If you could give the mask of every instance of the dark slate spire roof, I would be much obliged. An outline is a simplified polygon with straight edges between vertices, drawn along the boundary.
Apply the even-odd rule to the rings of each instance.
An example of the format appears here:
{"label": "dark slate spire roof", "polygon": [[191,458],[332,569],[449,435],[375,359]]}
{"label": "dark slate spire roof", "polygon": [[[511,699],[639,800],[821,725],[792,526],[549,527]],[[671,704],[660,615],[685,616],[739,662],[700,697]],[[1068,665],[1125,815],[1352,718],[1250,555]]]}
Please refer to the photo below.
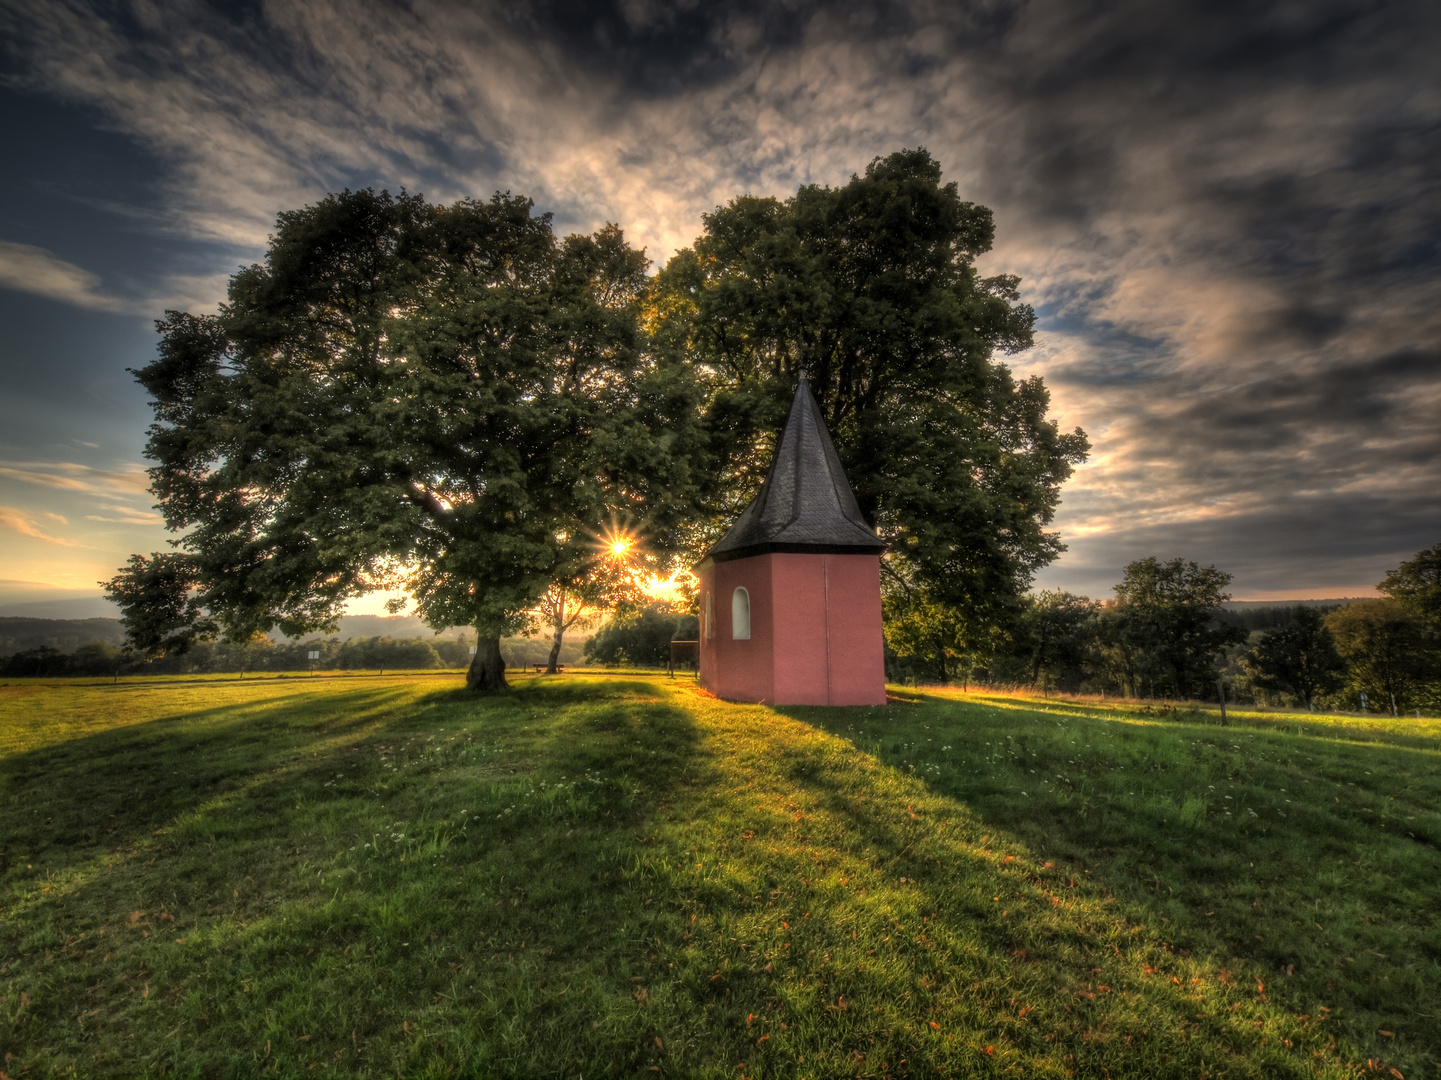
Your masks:
{"label": "dark slate spire roof", "polygon": [[874,554],[884,551],[884,544],[864,520],[807,381],[802,377],[769,473],[758,495],[706,557],[719,562],[771,552],[802,552]]}

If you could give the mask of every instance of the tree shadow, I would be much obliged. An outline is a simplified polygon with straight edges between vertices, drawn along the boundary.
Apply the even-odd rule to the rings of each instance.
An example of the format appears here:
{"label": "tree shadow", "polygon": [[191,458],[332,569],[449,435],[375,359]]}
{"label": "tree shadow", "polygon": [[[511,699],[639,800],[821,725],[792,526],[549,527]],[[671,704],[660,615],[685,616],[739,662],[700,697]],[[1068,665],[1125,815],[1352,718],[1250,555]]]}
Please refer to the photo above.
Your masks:
{"label": "tree shadow", "polygon": [[[42,1069],[82,1061],[105,1032],[130,1033],[158,1048],[179,1019],[205,1034],[189,1060],[218,1075],[234,1070],[235,1054],[275,1042],[270,1062],[303,1069],[318,1052],[363,1055],[359,1035],[385,1039],[390,1066],[412,1052],[388,1043],[424,1006],[452,1000],[459,956],[497,998],[513,994],[519,1014],[505,1020],[547,1030],[560,1022],[542,999],[560,995],[597,949],[614,957],[601,965],[628,991],[634,934],[597,942],[591,911],[606,910],[600,925],[634,926],[646,909],[644,859],[649,823],[687,772],[697,745],[694,718],[643,681],[607,681],[602,689],[539,680],[492,699],[450,689],[427,692],[359,688],[308,699],[272,695],[81,737],[0,760],[0,825],[10,895],[0,939],[12,970],[39,976],[52,955],[75,960],[44,971],[45,995],[34,990],[11,1048]],[[472,1064],[498,1019],[491,1013],[447,1046]],[[137,966],[145,976],[147,999],[164,996],[169,1010],[150,1009],[123,985]],[[580,1028],[570,1020],[537,1043],[548,1052],[577,1041]],[[106,1013],[74,1034],[72,1017],[99,1005]],[[331,1036],[297,1047],[294,1032],[324,1029]],[[166,929],[181,927],[186,947],[166,947]],[[574,1057],[606,1060],[581,1040]]]}
{"label": "tree shadow", "polygon": [[[1002,921],[985,904],[971,910],[990,949],[1044,962],[1053,985],[1085,985],[1092,961],[1109,985],[1121,980],[1165,1005],[1167,1028],[1179,1039],[1197,1019],[1214,1026],[1218,1020],[1174,982],[1157,998],[1150,980],[1133,977],[1147,968],[1204,985],[1251,985],[1254,992],[1228,1023],[1239,1069],[1304,1069],[1276,1044],[1327,1051],[1321,1032],[1342,1037],[1342,1050],[1358,1057],[1385,1055],[1408,1071],[1441,1052],[1431,1015],[1441,983],[1441,934],[1434,929],[1434,909],[1441,895],[1441,819],[1426,806],[1433,799],[1438,747],[1412,747],[1409,739],[1332,745],[1337,735],[1253,728],[1245,748],[1232,744],[1237,729],[1169,723],[1138,726],[1133,715],[1120,715],[1104,751],[1075,750],[1083,726],[1108,723],[1078,709],[1028,724],[1016,716],[1014,700],[983,701],[967,711],[963,702],[922,698],[923,708],[885,711],[786,707],[779,714],[845,741],[932,798],[930,824],[943,814],[971,835],[931,865],[914,857],[915,831],[904,817],[878,822],[831,780],[821,758],[799,761],[791,773],[818,801],[925,889],[945,889],[950,858],[1005,875],[1004,850],[1040,905],[1020,923]],[[1399,777],[1409,777],[1409,820],[1397,808]],[[1247,802],[1225,801],[1223,777],[1234,777]],[[1405,1042],[1377,1039],[1378,1028],[1405,1034]],[[1254,1024],[1271,1033],[1270,1047],[1258,1045]],[[1000,896],[1009,883],[993,875]]]}
{"label": "tree shadow", "polygon": [[293,782],[304,783],[320,765],[306,763],[299,755],[316,733],[343,743],[378,729],[400,694],[377,688],[325,695],[323,712],[313,699],[278,694],[204,709],[168,714],[149,721],[91,733],[0,758],[0,786],[7,796],[0,806],[0,875],[37,862],[51,875],[63,875],[69,866],[107,852],[126,850],[205,803],[246,789],[257,799],[265,790],[251,784],[255,777],[273,775],[282,767],[294,771]]}

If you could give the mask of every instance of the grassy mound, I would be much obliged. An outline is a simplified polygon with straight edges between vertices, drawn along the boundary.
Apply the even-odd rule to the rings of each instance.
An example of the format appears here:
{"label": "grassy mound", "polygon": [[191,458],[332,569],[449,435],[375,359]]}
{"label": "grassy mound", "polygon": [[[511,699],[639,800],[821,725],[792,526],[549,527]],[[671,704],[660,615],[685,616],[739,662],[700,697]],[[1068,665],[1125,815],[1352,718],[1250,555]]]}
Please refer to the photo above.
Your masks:
{"label": "grassy mound", "polygon": [[1417,723],[1264,717],[1223,729],[1206,716],[1156,717],[1128,708],[946,693],[878,709],[780,709],[724,704],[665,677],[529,678],[499,701],[468,698],[452,676],[0,687],[0,1040],[7,1076],[487,1075],[886,1076],[1308,1077],[1441,1075],[1441,737]]}

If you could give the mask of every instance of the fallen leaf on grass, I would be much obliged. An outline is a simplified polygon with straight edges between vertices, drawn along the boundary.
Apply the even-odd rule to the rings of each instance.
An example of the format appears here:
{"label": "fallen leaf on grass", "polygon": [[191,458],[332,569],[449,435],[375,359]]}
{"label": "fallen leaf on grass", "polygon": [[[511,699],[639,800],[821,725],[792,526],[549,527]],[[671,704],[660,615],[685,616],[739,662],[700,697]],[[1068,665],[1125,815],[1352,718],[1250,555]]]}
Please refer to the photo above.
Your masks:
{"label": "fallen leaf on grass", "polygon": [[659,1049],[664,1049],[662,1039],[657,1035],[654,1040],[656,1045]]}
{"label": "fallen leaf on grass", "polygon": [[757,1039],[757,1046],[764,1042],[768,1040],[771,1037],[768,1035],[764,1035]]}

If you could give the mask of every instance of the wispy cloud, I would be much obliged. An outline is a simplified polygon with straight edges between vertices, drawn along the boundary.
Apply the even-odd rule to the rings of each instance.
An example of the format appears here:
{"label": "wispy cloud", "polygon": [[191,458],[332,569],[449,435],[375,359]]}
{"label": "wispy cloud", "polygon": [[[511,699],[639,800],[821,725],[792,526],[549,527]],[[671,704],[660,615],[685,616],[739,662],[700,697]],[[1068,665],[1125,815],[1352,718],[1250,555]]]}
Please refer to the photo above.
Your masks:
{"label": "wispy cloud", "polygon": [[0,461],[0,476],[42,486],[76,492],[114,496],[119,493],[138,494],[148,490],[149,478],[141,467],[116,470],[106,470],[71,462],[32,462]]}
{"label": "wispy cloud", "polygon": [[121,313],[128,308],[125,302],[104,292],[101,280],[95,275],[56,256],[43,248],[0,240],[0,287],[28,293],[89,309]]}
{"label": "wispy cloud", "polygon": [[76,547],[81,546],[74,541],[48,534],[40,526],[34,517],[16,508],[0,505],[0,528],[8,529],[23,536],[44,541],[48,543],[66,547]]}
{"label": "wispy cloud", "polygon": [[120,505],[108,505],[101,508],[119,516],[112,517],[97,515],[86,515],[86,520],[109,523],[118,523],[140,525],[164,525],[164,518],[156,513],[138,510],[131,507]]}

